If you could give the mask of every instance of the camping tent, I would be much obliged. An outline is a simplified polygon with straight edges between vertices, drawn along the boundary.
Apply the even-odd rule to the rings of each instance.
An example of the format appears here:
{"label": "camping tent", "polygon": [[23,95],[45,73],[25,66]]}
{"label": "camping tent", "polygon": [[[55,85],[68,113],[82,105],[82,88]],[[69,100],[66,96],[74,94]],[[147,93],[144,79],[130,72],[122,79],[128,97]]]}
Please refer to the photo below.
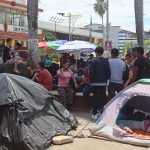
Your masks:
{"label": "camping tent", "polygon": [[102,114],[99,120],[95,126],[91,129],[91,134],[95,136],[100,136],[110,138],[114,140],[126,143],[143,146],[150,146],[150,138],[147,138],[139,137],[133,134],[133,135],[128,133],[117,125],[117,121],[120,115],[121,111],[127,107],[127,106],[133,108],[134,108],[134,112],[136,110],[145,114],[150,114],[150,80],[148,79],[143,79],[133,84],[127,88],[122,91],[118,94],[106,105]]}
{"label": "camping tent", "polygon": [[0,74],[0,149],[17,150],[42,150],[46,149],[46,147],[50,146],[52,137],[56,135],[65,134],[70,130],[77,127],[77,122],[75,118],[58,102],[56,100],[45,88],[38,84],[30,80],[23,77],[9,74]]}

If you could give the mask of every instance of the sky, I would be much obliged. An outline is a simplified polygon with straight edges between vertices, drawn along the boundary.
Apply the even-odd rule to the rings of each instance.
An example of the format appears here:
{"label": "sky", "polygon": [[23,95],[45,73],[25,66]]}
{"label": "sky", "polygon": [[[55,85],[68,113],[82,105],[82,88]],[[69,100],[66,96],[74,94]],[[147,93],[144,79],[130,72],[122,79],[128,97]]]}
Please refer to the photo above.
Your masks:
{"label": "sky", "polygon": [[[90,16],[92,16],[92,22],[95,23],[101,23],[101,19],[95,12],[93,8],[93,4],[95,3],[95,0],[40,0],[39,7],[43,9],[44,11],[45,12],[41,13],[40,12],[39,19],[45,21],[49,21],[52,16],[61,17],[56,14],[59,13],[69,13],[69,12],[74,15],[78,15],[81,14],[81,15],[76,23],[76,26],[81,27],[90,23]],[[122,29],[125,29],[131,31],[135,31],[135,27],[134,8],[134,0],[109,0],[110,13],[109,20],[112,26],[121,26]],[[144,0],[144,27],[145,31],[149,31],[150,29],[150,0]],[[106,22],[106,16],[105,14],[104,18],[105,24]],[[64,24],[67,24],[68,21],[66,20],[65,19]]]}

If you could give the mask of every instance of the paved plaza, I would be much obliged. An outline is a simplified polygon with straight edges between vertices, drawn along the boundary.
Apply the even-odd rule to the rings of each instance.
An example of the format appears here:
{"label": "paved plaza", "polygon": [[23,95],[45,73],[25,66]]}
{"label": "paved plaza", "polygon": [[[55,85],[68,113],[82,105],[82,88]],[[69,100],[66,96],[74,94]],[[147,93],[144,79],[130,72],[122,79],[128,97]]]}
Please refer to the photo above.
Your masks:
{"label": "paved plaza", "polygon": [[[107,140],[105,140],[102,138],[90,138],[84,137],[86,138],[75,138],[73,143],[61,145],[52,145],[50,149],[53,150],[146,150],[149,148],[146,148],[134,146],[127,144],[120,143]],[[83,134],[86,136],[90,135],[89,134],[89,130],[94,124],[90,118],[91,118],[91,114],[86,112],[82,112],[82,111],[80,112],[72,112],[77,118],[79,122],[79,126],[77,130],[77,131],[74,132],[78,135]]]}

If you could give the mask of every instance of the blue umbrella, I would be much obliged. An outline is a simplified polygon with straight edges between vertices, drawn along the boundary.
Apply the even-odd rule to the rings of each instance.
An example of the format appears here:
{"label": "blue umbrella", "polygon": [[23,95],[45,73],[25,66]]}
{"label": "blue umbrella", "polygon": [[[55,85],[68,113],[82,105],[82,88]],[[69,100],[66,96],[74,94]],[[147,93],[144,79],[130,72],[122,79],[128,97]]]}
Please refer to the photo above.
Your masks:
{"label": "blue umbrella", "polygon": [[60,46],[65,44],[65,43],[69,41],[66,40],[55,40],[57,41],[53,41]]}

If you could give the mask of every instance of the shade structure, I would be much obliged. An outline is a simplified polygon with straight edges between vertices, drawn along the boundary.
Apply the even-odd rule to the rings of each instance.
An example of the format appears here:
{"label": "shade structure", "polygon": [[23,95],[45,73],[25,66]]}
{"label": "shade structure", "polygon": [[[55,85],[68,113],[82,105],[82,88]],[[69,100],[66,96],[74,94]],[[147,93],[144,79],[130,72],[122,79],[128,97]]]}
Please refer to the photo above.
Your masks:
{"label": "shade structure", "polygon": [[47,49],[45,50],[50,49],[56,49],[60,46],[54,42],[50,41],[47,42],[45,41],[39,43],[39,48],[43,49]]}
{"label": "shade structure", "polygon": [[97,46],[95,44],[88,42],[84,41],[80,41],[76,40],[74,41],[68,42],[58,48],[57,51],[62,53],[67,52],[74,52],[78,51],[83,52],[93,52]]}
{"label": "shade structure", "polygon": [[48,47],[47,42],[43,41],[45,42],[40,42],[39,44],[39,48],[42,48],[40,49],[47,47],[47,45]]}
{"label": "shade structure", "polygon": [[57,41],[53,41],[60,46],[63,45],[69,41],[66,40],[55,40]]}
{"label": "shade structure", "polygon": [[48,41],[47,43],[48,47],[53,47],[51,48],[56,49],[60,46],[58,44],[54,42]]}

